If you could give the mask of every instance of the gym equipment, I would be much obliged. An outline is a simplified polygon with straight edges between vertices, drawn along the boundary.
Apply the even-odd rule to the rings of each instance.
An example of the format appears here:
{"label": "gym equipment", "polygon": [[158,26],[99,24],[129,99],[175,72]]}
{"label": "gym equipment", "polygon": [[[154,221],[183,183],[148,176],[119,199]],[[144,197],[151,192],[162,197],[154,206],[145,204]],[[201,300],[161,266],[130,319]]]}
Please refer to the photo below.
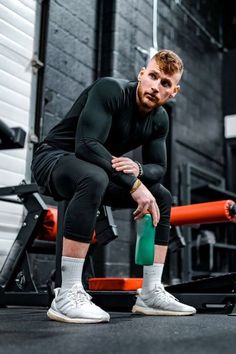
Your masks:
{"label": "gym equipment", "polygon": [[[48,209],[38,193],[36,184],[27,185],[23,184],[18,186],[0,188],[0,196],[12,195],[16,194],[21,200],[28,211],[27,215],[0,273],[0,305],[25,305],[46,306],[50,303],[51,297],[51,290],[47,284],[43,289],[38,289],[33,281],[29,258],[29,253],[38,247],[45,248],[47,253],[51,252],[55,253],[55,231],[56,213]],[[194,306],[200,311],[234,312],[234,308],[236,300],[236,274],[232,273],[219,277],[209,278],[187,283],[165,287],[168,291],[177,297],[182,301]],[[136,289],[140,287],[142,283],[142,278],[90,278],[88,284],[89,292],[95,303],[109,310],[130,310],[135,301]],[[226,205],[231,208],[232,218],[235,212],[234,203],[226,201],[220,202],[221,206]],[[45,219],[44,231],[46,226],[47,231],[44,235],[44,240],[35,239],[41,234],[43,221]],[[60,254],[61,249],[57,247],[57,254]],[[225,218],[223,214],[224,221],[229,222],[229,218]],[[62,238],[58,235],[56,241]],[[104,217],[100,219],[104,224]],[[113,223],[108,228],[114,227]],[[207,203],[208,207],[213,204]],[[195,209],[197,205],[191,207]]]}
{"label": "gym equipment", "polygon": [[[36,231],[47,211],[46,205],[38,193],[38,188],[36,184],[27,184],[23,181],[21,185],[0,188],[0,200],[15,203],[23,204],[27,211],[27,214],[25,218],[14,242],[0,272],[0,305],[47,305],[49,301],[47,288],[40,292],[37,288],[33,280],[29,259],[29,252],[36,238]],[[0,119],[0,149],[9,149],[24,148],[26,133],[22,128],[18,127],[10,128]],[[14,200],[5,196],[17,195],[21,201]],[[48,251],[48,242],[47,244],[47,253]]]}
{"label": "gym equipment", "polygon": [[137,234],[135,252],[135,263],[138,265],[152,265],[154,260],[154,245],[155,233],[155,229],[153,225],[152,216],[149,214],[145,214],[141,219],[137,221]]}
{"label": "gym equipment", "polygon": [[46,214],[44,215],[43,222],[38,226],[37,231],[37,237],[39,240],[52,241],[56,241],[57,232],[58,216],[58,211],[56,207],[49,207],[47,210]]}
{"label": "gym equipment", "polygon": [[[181,301],[192,306],[196,307],[199,312],[219,312],[236,314],[235,306],[236,302],[236,273],[231,273],[221,276],[203,279],[172,286],[167,286],[165,289],[175,296]],[[134,284],[131,279],[125,278],[125,282],[120,278],[91,278],[89,281],[89,292],[96,304],[104,308],[112,310],[130,310],[135,302],[135,296],[136,292],[133,289]],[[230,200],[224,200],[215,202],[203,203],[177,207],[173,207],[171,211],[171,224],[175,225],[199,223],[226,222],[236,222],[236,205],[234,201]],[[135,279],[137,287],[141,287],[142,279]]]}
{"label": "gym equipment", "polygon": [[[203,279],[165,287],[167,291],[176,297],[182,302],[195,307],[198,312],[217,313],[236,315],[236,273],[231,273],[221,276]],[[130,311],[136,300],[136,290],[141,287],[143,278],[91,278],[89,281],[89,289],[88,293],[92,296],[95,303],[105,309],[115,311]]]}
{"label": "gym equipment", "polygon": [[[26,184],[23,181],[21,185],[0,188],[0,200],[15,203],[22,203],[26,209],[27,214],[0,272],[0,306],[12,305],[27,306],[49,306],[52,299],[52,282],[60,284],[60,272],[54,272],[48,282],[40,287],[36,285],[32,272],[30,258],[30,253],[51,254],[56,254],[56,268],[60,270],[62,239],[62,223],[58,223],[58,215],[64,215],[65,202],[60,206],[59,211],[55,208],[47,206],[40,195],[36,183]],[[105,244],[117,237],[116,227],[109,207],[102,207],[97,218],[96,231],[94,234],[94,240],[86,260],[86,264],[92,266],[91,255],[96,244]],[[15,200],[5,197],[17,195],[20,201]]]}
{"label": "gym equipment", "polygon": [[23,148],[24,146],[26,134],[24,130],[22,128],[18,127],[10,128],[0,119],[0,150],[5,149],[10,149]]}
{"label": "gym equipment", "polygon": [[[212,202],[222,200],[232,200],[236,201],[236,193],[226,189],[225,181],[224,177],[193,163],[182,163],[180,170],[180,183],[178,195],[182,205],[191,205],[195,203]],[[203,276],[209,276],[213,272],[209,271],[204,272],[197,270],[194,266],[193,252],[194,242],[194,236],[196,228],[200,226],[195,224],[189,227],[181,226],[181,233],[187,245],[178,252],[179,261],[179,268],[176,262],[176,256],[170,257],[177,268],[177,271],[170,263],[171,273],[181,278],[181,283],[189,282],[193,279]],[[214,224],[205,226],[204,223],[201,228],[214,229],[219,235],[217,243],[211,247],[209,247],[209,253],[218,254],[217,267],[220,268],[219,259],[227,257],[233,258],[233,255],[236,251],[236,246],[233,240],[233,244],[228,244],[224,236],[229,231],[229,236],[234,240],[235,227],[234,225],[230,226],[230,223],[225,224]],[[223,270],[222,275],[228,272],[227,270]],[[203,248],[206,250],[207,246]]]}
{"label": "gym equipment", "polygon": [[200,203],[189,205],[174,207],[171,210],[171,225],[180,225],[203,224],[209,224],[223,222],[236,222],[236,205],[234,201],[230,200],[223,200],[219,201],[204,203]]}
{"label": "gym equipment", "polygon": [[[23,184],[18,186],[4,187],[0,187],[0,197],[7,196],[17,195],[28,212],[24,220],[16,238],[4,263],[0,273],[0,305],[28,305],[47,306],[49,303],[48,291],[47,287],[40,289],[37,288],[33,279],[29,258],[29,254],[32,250],[36,241],[37,229],[42,222],[43,218],[46,214],[48,209],[38,192],[38,188],[36,184]],[[39,241],[38,247],[45,248],[45,241]],[[18,203],[14,200],[8,199],[8,202]],[[48,253],[48,240],[46,243]]]}
{"label": "gym equipment", "polygon": [[104,290],[117,291],[121,290],[124,291],[128,291],[137,290],[137,289],[142,287],[143,278],[114,278],[110,277],[108,278],[90,278],[89,281],[89,289],[94,291],[99,290]]}
{"label": "gym equipment", "polygon": [[[13,195],[18,195],[28,212],[20,230],[7,258],[0,273],[0,305],[27,305],[48,306],[52,297],[50,285],[45,284],[44,288],[38,289],[33,280],[29,259],[29,253],[40,248],[40,253],[43,249],[47,252],[55,254],[55,233],[57,222],[57,211],[53,208],[48,208],[39,195],[36,184],[23,185],[0,188],[0,196]],[[194,306],[200,311],[212,311],[233,312],[236,299],[236,274],[232,273],[222,276],[166,287],[166,289],[182,301]],[[136,289],[142,285],[142,278],[90,278],[88,284],[88,291],[93,298],[95,303],[109,310],[130,310],[135,301]],[[235,221],[235,202],[226,200],[215,203],[202,203],[180,207],[174,207],[171,219],[175,225],[180,225],[177,216],[180,210],[195,211],[206,207],[210,215],[217,216],[217,222],[228,222]],[[100,218],[101,228],[96,233],[97,241],[89,247],[93,250],[97,242],[105,243],[118,236],[110,231],[115,228],[113,219],[108,222],[103,208]],[[184,221],[181,213],[182,222],[186,224],[199,221],[195,214],[191,217],[187,215]],[[58,259],[60,258],[61,244],[57,243],[56,252]],[[59,229],[56,242],[61,242],[62,236]],[[103,235],[105,229],[108,236],[99,240],[99,236]],[[87,257],[87,264],[92,264],[90,257]],[[58,225],[58,230],[61,226],[61,221]],[[43,238],[43,240],[38,239],[37,237]],[[213,205],[218,207],[213,209]]]}

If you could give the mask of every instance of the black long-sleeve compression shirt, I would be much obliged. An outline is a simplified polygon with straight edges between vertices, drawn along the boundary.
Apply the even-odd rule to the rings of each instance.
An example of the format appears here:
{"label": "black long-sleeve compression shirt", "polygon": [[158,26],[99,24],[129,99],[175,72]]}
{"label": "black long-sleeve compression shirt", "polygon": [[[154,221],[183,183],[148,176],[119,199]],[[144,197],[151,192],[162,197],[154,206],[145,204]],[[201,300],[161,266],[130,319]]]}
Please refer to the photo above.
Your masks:
{"label": "black long-sleeve compression shirt", "polygon": [[140,114],[136,102],[136,94],[137,82],[130,82],[125,80],[106,77],[99,79],[86,89],[82,93],[76,101],[64,119],[51,130],[43,142],[61,151],[75,152],[77,157],[100,166],[105,170],[112,181],[130,190],[136,180],[135,176],[116,171],[111,164],[112,156],[120,156],[142,145],[143,171],[143,175],[142,180],[150,183],[159,181],[164,174],[166,169],[166,138],[168,131],[168,116],[164,108],[160,107],[152,111],[144,116]]}

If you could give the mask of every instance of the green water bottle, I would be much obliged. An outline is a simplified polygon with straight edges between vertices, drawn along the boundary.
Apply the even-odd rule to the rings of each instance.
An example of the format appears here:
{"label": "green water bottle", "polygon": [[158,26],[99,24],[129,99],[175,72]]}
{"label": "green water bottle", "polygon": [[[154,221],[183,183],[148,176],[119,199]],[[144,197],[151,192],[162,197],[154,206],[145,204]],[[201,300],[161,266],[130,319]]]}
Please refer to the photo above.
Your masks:
{"label": "green water bottle", "polygon": [[135,253],[135,263],[138,265],[152,265],[154,261],[154,248],[155,232],[155,228],[153,225],[152,217],[151,214],[145,214],[141,219],[137,220],[137,235]]}

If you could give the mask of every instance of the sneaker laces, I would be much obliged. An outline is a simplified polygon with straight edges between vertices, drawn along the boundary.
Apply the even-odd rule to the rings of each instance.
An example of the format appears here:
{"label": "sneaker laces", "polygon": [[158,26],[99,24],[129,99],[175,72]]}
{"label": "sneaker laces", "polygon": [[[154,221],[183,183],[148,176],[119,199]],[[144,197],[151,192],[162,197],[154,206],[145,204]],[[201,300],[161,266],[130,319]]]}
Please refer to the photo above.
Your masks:
{"label": "sneaker laces", "polygon": [[93,298],[79,285],[74,285],[68,292],[68,297],[71,301],[75,302],[76,305],[82,305],[89,302],[89,303],[93,304],[91,300]]}
{"label": "sneaker laces", "polygon": [[171,300],[174,300],[179,302],[179,300],[165,290],[163,285],[162,284],[158,286],[155,286],[154,290],[154,294],[158,295],[158,299],[168,302]]}

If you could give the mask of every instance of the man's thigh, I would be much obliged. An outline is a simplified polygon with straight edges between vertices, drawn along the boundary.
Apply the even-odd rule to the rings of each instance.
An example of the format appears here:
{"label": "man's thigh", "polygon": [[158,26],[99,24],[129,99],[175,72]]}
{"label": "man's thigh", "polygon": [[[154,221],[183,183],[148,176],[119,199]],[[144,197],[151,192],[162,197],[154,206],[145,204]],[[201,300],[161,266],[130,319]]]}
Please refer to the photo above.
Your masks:
{"label": "man's thigh", "polygon": [[106,177],[104,170],[100,167],[80,159],[75,156],[75,154],[71,153],[60,158],[55,166],[51,176],[50,184],[53,191],[57,193],[61,197],[65,199],[71,199],[78,188],[82,184],[90,183],[94,176],[102,176]]}

